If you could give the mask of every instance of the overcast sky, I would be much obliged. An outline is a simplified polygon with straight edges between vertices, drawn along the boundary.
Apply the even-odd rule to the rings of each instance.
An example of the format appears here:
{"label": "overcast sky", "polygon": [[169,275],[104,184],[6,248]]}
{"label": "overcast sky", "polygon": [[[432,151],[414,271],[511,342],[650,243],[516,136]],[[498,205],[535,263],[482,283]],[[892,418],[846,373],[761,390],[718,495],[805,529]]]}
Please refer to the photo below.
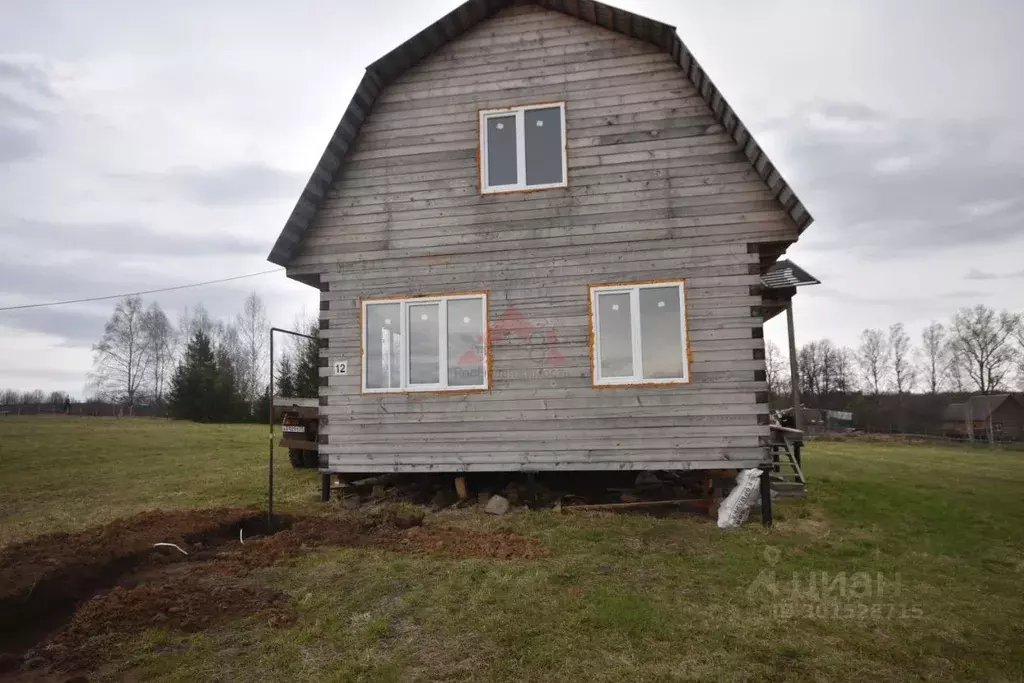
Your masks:
{"label": "overcast sky", "polygon": [[[0,307],[160,287],[267,270],[266,255],[335,127],[366,65],[457,5],[456,0],[241,2],[78,0],[0,0]],[[1024,97],[1018,68],[1024,63],[1024,4],[1016,0],[961,1],[618,0],[619,6],[677,26],[680,34],[817,220],[788,254],[824,282],[797,297],[798,341],[826,337],[853,345],[861,329],[904,321],[915,336],[924,324],[973,303],[1024,310]],[[106,302],[0,314],[0,387],[58,389],[81,395],[94,344],[114,304]],[[276,274],[158,296],[172,318],[200,301],[217,317],[232,316],[252,289],[265,297],[275,323],[287,325],[299,314],[317,311],[315,291]],[[767,336],[784,342],[784,321],[770,322]]]}

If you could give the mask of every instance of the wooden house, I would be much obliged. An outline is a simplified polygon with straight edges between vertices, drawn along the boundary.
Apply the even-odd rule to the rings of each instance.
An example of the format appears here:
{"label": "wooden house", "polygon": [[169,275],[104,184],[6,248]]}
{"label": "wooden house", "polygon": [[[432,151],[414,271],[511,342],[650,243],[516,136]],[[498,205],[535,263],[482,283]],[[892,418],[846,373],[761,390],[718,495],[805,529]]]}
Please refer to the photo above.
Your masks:
{"label": "wooden house", "polygon": [[470,0],[370,65],[269,257],[294,279],[321,289],[321,471],[326,473],[748,468],[766,463],[770,436],[762,322],[788,306],[800,278],[761,285],[776,261],[813,220],[671,26],[589,0]]}
{"label": "wooden house", "polygon": [[1011,394],[970,396],[965,402],[949,404],[943,416],[943,433],[956,438],[1001,441],[1015,441],[1024,440],[1024,398]]}

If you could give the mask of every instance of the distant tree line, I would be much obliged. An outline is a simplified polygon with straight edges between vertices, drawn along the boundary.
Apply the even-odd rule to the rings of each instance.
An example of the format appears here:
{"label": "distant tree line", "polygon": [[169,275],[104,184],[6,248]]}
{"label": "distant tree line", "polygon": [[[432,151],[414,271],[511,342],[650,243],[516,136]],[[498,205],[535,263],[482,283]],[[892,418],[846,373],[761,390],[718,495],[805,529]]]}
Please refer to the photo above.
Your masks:
{"label": "distant tree line", "polygon": [[25,406],[29,405],[36,406],[47,405],[62,409],[66,401],[70,400],[69,394],[62,391],[56,391],[46,392],[42,390],[35,390],[21,391],[13,389],[0,389],[0,406]]}
{"label": "distant tree line", "polygon": [[[155,301],[147,306],[140,296],[130,296],[118,302],[99,342],[93,347],[94,359],[88,392],[91,399],[120,404],[129,415],[140,405],[161,405],[170,417],[205,422],[265,421],[268,415],[269,355],[269,325],[264,304],[254,292],[247,298],[240,312],[231,320],[215,320],[202,305],[182,314],[175,326]],[[316,396],[318,392],[318,342],[288,345],[279,362],[284,370],[277,375],[288,395]],[[318,320],[300,323],[311,334],[316,335]]]}
{"label": "distant tree line", "polygon": [[[809,342],[797,349],[798,384],[803,404],[809,407],[855,412],[860,426],[872,429],[905,430],[939,424],[945,407],[954,400],[973,394],[991,394],[1024,390],[1024,315],[980,305],[959,309],[946,324],[935,320],[925,327],[916,345],[900,322],[885,329],[864,329],[856,347],[838,346],[826,338]],[[792,379],[788,358],[774,343],[768,342],[766,349],[767,378],[774,407],[787,407]]]}

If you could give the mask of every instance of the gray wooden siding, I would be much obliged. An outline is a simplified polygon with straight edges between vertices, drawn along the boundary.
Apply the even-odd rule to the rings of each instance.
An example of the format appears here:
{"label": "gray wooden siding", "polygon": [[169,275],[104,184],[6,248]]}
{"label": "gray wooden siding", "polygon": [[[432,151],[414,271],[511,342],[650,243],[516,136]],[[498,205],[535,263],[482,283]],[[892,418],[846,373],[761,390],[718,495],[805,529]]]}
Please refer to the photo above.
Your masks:
{"label": "gray wooden siding", "polygon": [[[754,464],[764,457],[760,439],[766,437],[761,327],[757,243],[795,241],[798,229],[671,58],[649,45],[534,5],[508,9],[414,67],[384,92],[364,125],[344,173],[322,205],[288,274],[318,274],[324,284],[326,357],[350,361],[350,375],[330,378],[320,391],[327,441],[321,448],[334,471],[662,468],[696,468]],[[359,300],[366,297],[452,293],[488,289],[491,323],[514,309],[537,330],[528,340],[512,337],[492,341],[492,388],[487,393],[361,395]],[[592,388],[587,284],[686,278],[692,384],[668,388]],[[480,196],[477,164],[478,110],[549,101],[566,101],[569,188],[528,193]]]}

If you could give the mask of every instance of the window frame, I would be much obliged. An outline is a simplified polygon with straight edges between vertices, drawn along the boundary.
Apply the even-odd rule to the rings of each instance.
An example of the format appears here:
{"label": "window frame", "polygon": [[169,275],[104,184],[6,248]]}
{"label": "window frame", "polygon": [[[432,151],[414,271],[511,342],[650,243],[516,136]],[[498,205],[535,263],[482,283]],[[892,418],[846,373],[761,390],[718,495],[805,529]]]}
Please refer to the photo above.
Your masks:
{"label": "window frame", "polygon": [[[412,296],[406,295],[368,298],[360,300],[360,351],[361,391],[365,394],[401,394],[430,392],[459,393],[489,391],[491,383],[488,291]],[[448,302],[459,300],[480,300],[482,304],[482,353],[483,385],[450,385],[448,371],[448,328],[447,324]],[[367,386],[368,367],[367,362],[368,335],[367,322],[367,307],[376,304],[399,304],[400,333],[403,340],[401,352],[401,386],[371,388]],[[438,304],[438,342],[439,382],[435,384],[410,384],[410,345],[407,331],[409,308],[414,305]]]}
{"label": "window frame", "polygon": [[[479,177],[481,195],[564,188],[568,186],[567,153],[566,120],[565,101],[559,101],[483,110],[479,110]],[[557,107],[560,111],[561,149],[562,167],[562,182],[532,185],[526,185],[526,153],[525,112],[537,109],[550,109]],[[490,118],[515,115],[516,138],[517,183],[493,186],[489,184],[487,133],[487,120]]]}
{"label": "window frame", "polygon": [[[591,374],[593,388],[600,388],[639,386],[676,386],[692,383],[691,352],[688,332],[686,279],[666,280],[596,284],[588,285],[588,308],[590,328]],[[639,295],[640,289],[661,288],[675,285],[678,289],[680,308],[680,332],[681,338],[683,377],[675,378],[643,378],[643,363]],[[630,298],[630,322],[633,374],[629,377],[602,378],[600,372],[600,347],[598,295],[608,293],[628,293]]]}

